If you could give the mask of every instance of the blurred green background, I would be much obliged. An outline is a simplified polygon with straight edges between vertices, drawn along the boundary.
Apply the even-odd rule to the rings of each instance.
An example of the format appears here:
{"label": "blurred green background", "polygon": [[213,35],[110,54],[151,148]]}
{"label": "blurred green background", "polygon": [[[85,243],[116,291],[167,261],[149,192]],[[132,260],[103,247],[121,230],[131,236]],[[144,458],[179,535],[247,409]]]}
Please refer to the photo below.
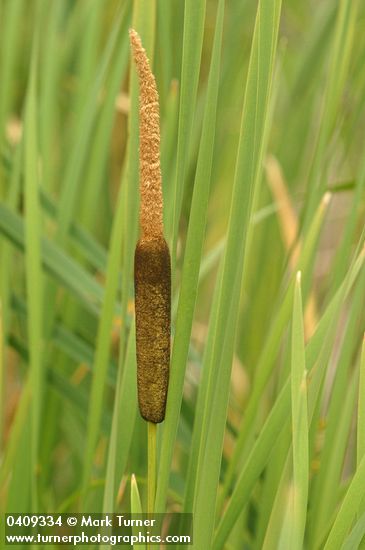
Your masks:
{"label": "blurred green background", "polygon": [[[357,386],[364,321],[365,278],[362,270],[335,307],[333,301],[353,271],[353,259],[362,246],[364,210],[365,38],[365,9],[361,2],[283,0],[276,52],[275,29],[281,2],[226,0],[221,48],[219,44],[218,1],[146,0],[0,0],[0,149],[1,419],[0,497],[3,511],[129,510],[129,480],[135,472],[143,502],[146,483],[146,426],[138,414],[136,397],[133,314],[133,253],[138,233],[138,87],[130,60],[128,28],[133,25],[140,33],[155,73],[160,99],[165,232],[173,253],[173,336],[192,209],[194,186],[200,184],[209,195],[200,266],[197,300],[188,311],[193,315],[187,362],[176,352],[172,367],[185,377],[182,404],[175,402],[179,423],[159,428],[159,449],[173,451],[172,464],[162,462],[167,492],[166,510],[186,508],[186,488],[199,486],[187,472],[196,465],[190,449],[198,449],[208,461],[210,450],[201,424],[195,424],[200,444],[192,442],[198,390],[214,342],[214,296],[220,295],[218,275],[233,217],[231,202],[234,185],[245,185],[245,164],[237,177],[236,164],[241,146],[253,160],[246,173],[252,185],[247,204],[242,203],[242,232],[229,237],[243,253],[237,259],[238,288],[232,288],[238,315],[228,319],[221,342],[232,336],[232,354],[219,359],[230,383],[222,398],[228,405],[215,492],[221,496],[228,465],[234,463],[221,503],[233,492],[254,443],[291,369],[292,280],[298,267],[303,269],[304,334],[311,365],[324,369],[313,404],[312,424],[308,434],[309,516],[306,533],[307,548],[315,548],[327,536],[356,466],[356,449],[359,439]],[[285,543],[285,485],[291,474],[285,465],[292,431],[283,429],[280,446],[273,435],[270,469],[264,463],[230,531],[229,548],[276,548]],[[256,123],[242,127],[245,144],[239,141],[246,88],[246,108],[256,105]],[[208,135],[213,139],[212,162],[207,154],[196,179],[199,152]],[[268,81],[267,95],[251,95],[246,85],[250,73],[259,88]],[[208,85],[214,40],[217,39],[217,78]],[[214,418],[215,404],[207,382],[201,383],[208,392],[206,418]],[[319,207],[327,190],[331,192],[329,204]],[[258,44],[253,38],[257,8]],[[217,508],[217,519],[224,517],[225,506]],[[156,501],[165,502],[163,484]],[[244,424],[251,401],[250,426]],[[204,116],[213,127],[204,130]],[[281,520],[270,511],[281,510]],[[249,73],[250,52],[254,63]],[[203,513],[201,500],[196,514]]]}

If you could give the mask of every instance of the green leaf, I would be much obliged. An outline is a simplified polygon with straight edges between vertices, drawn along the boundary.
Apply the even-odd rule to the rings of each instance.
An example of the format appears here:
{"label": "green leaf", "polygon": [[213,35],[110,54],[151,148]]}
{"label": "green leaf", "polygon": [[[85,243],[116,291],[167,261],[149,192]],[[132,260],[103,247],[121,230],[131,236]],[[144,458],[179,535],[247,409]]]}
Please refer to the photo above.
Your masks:
{"label": "green leaf", "polygon": [[324,191],[325,181],[324,173],[325,161],[325,153],[338,112],[339,102],[343,93],[351,57],[351,50],[359,3],[357,0],[341,0],[338,5],[338,11],[332,48],[331,49],[332,58],[328,76],[327,77],[327,84],[323,100],[323,106],[320,119],[319,130],[314,149],[314,155],[309,176],[308,187],[309,191],[305,209],[305,223],[307,227],[310,221],[314,208]]}
{"label": "green leaf", "polygon": [[300,281],[300,273],[298,271],[294,294],[292,330],[291,386],[292,416],[293,460],[293,509],[289,511],[292,518],[291,531],[291,548],[300,550],[303,546],[307,509],[309,474],[308,427],[307,392],[303,317]]}
{"label": "green leaf", "polygon": [[36,476],[41,433],[40,434],[43,397],[43,381],[44,375],[42,350],[43,346],[43,298],[41,250],[41,210],[39,202],[39,182],[38,167],[36,93],[36,58],[38,51],[35,43],[32,55],[31,71],[27,99],[25,121],[25,165],[26,169],[25,186],[25,257],[26,279],[28,302],[28,332],[30,355],[31,383],[32,390],[31,427],[31,463],[33,483],[32,492],[33,511],[37,511],[38,503],[37,474]]}
{"label": "green leaf", "polygon": [[365,534],[365,512],[359,519],[354,526],[352,530],[342,545],[341,550],[352,550],[355,548],[360,548],[360,544]]}
{"label": "green leaf", "polygon": [[358,394],[357,421],[357,466],[360,462],[365,453],[365,432],[364,428],[365,424],[365,340],[363,340],[362,346],[360,366],[360,374]]}
{"label": "green leaf", "polygon": [[[99,314],[101,305],[104,299],[104,290],[96,280],[66,253],[58,246],[52,243],[47,238],[41,237],[41,245],[42,261],[44,268],[64,286],[73,292],[73,293],[87,309],[97,315]],[[0,229],[6,236],[11,241],[20,249],[24,250],[25,245],[24,230],[24,223],[20,217],[6,208],[4,205],[0,204]],[[120,313],[120,307],[118,303],[114,306],[116,314]]]}
{"label": "green leaf", "polygon": [[224,14],[224,2],[221,0],[219,4],[209,79],[205,113],[191,208],[178,306],[177,313],[171,363],[171,368],[167,406],[164,428],[156,498],[156,510],[163,509],[167,492],[169,477],[169,471],[172,458],[173,447],[176,436],[183,390],[185,370],[187,360],[199,278],[199,274],[205,230],[209,195],[214,145],[216,112],[218,96],[218,87],[222,38]]}
{"label": "green leaf", "polygon": [[[131,510],[132,514],[142,514],[142,507],[136,478],[134,474],[132,474],[131,479]],[[146,544],[138,544],[133,546],[138,550],[146,550]],[[132,534],[138,537],[140,529],[133,527],[132,530]]]}
{"label": "green leaf", "polygon": [[341,549],[358,511],[358,508],[363,498],[363,489],[365,482],[365,455],[361,460],[353,476],[333,525],[325,544],[324,550],[334,550]]}
{"label": "green leaf", "polygon": [[[118,485],[124,474],[126,467],[130,450],[137,413],[138,406],[137,399],[137,371],[135,347],[135,326],[134,320],[129,334],[129,338],[124,365],[120,356],[117,387],[115,396],[112,423],[112,428],[109,446],[103,507],[104,512],[113,511],[115,506],[116,494],[118,489]],[[126,417],[130,420],[127,422],[123,421]]]}
{"label": "green leaf", "polygon": [[83,489],[85,491],[90,480],[94,452],[98,437],[107,373],[107,367],[109,363],[111,340],[111,332],[118,287],[119,277],[119,268],[121,260],[122,229],[124,221],[123,216],[123,209],[124,207],[122,199],[123,195],[120,190],[111,236],[106,279],[105,294],[98,329],[93,369],[93,374],[90,398],[84,468],[83,475]]}
{"label": "green leaf", "polygon": [[201,53],[202,49],[206,4],[206,0],[186,0],[185,4],[184,21],[183,47],[180,92],[179,121],[177,146],[176,177],[174,187],[175,192],[173,218],[171,226],[167,225],[167,235],[172,239],[172,266],[174,266],[176,253],[176,247],[185,180],[187,161],[189,150],[189,144],[192,132],[193,120],[198,84]]}

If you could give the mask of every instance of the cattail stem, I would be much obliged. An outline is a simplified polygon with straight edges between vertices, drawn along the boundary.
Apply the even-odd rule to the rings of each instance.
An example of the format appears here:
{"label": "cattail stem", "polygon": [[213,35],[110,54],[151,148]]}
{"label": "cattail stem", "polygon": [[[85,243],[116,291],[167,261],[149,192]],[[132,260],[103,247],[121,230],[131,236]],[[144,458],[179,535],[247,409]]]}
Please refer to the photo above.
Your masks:
{"label": "cattail stem", "polygon": [[148,471],[147,494],[147,514],[153,514],[154,510],[155,495],[156,487],[156,450],[157,428],[157,424],[150,422],[147,423],[148,429]]}
{"label": "cattail stem", "polygon": [[140,222],[142,235],[136,246],[134,278],[135,285],[136,341],[138,398],[140,412],[143,418],[152,423],[158,423],[164,421],[169,373],[170,345],[171,276],[170,257],[168,247],[163,235],[163,212],[162,185],[160,163],[160,136],[158,95],[155,79],[152,73],[146,53],[136,32],[132,29],[130,35],[133,56],[137,69],[139,81],[140,173]]}

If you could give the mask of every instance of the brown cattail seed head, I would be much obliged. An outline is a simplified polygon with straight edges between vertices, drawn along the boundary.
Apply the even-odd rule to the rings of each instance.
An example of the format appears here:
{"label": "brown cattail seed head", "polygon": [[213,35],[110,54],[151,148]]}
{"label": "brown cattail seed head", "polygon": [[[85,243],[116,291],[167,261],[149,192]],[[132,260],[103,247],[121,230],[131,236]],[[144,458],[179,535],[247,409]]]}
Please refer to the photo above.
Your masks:
{"label": "brown cattail seed head", "polygon": [[142,234],[135,251],[134,281],[135,285],[136,339],[138,400],[141,414],[147,421],[158,423],[164,421],[169,374],[170,346],[171,278],[170,256],[167,244],[163,236],[163,208],[160,161],[160,140],[158,96],[155,80],[150,68],[147,56],[138,35],[134,30],[129,30],[134,59],[138,72],[140,91],[139,97],[140,105],[140,192],[141,196],[140,219]]}
{"label": "brown cattail seed head", "polygon": [[161,237],[157,239],[147,240],[142,239],[138,242],[135,253],[135,289],[137,365],[138,398],[141,415],[147,420],[157,423],[164,421],[169,373],[170,347],[170,299],[171,293],[170,270],[170,257],[168,248],[164,239]]}

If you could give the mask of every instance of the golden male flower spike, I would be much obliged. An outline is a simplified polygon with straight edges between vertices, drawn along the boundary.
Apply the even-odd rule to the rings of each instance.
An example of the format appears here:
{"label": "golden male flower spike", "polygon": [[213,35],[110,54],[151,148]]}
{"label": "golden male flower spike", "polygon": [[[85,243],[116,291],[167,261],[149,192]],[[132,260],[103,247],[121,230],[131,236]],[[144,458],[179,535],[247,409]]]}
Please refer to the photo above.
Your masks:
{"label": "golden male flower spike", "polygon": [[139,79],[140,155],[140,222],[142,235],[136,246],[134,271],[136,327],[137,379],[139,407],[141,414],[147,421],[158,423],[164,421],[169,374],[170,348],[171,275],[170,258],[168,247],[163,235],[163,206],[160,161],[160,137],[158,96],[155,79],[151,71],[148,59],[138,34],[131,28],[130,41]]}

